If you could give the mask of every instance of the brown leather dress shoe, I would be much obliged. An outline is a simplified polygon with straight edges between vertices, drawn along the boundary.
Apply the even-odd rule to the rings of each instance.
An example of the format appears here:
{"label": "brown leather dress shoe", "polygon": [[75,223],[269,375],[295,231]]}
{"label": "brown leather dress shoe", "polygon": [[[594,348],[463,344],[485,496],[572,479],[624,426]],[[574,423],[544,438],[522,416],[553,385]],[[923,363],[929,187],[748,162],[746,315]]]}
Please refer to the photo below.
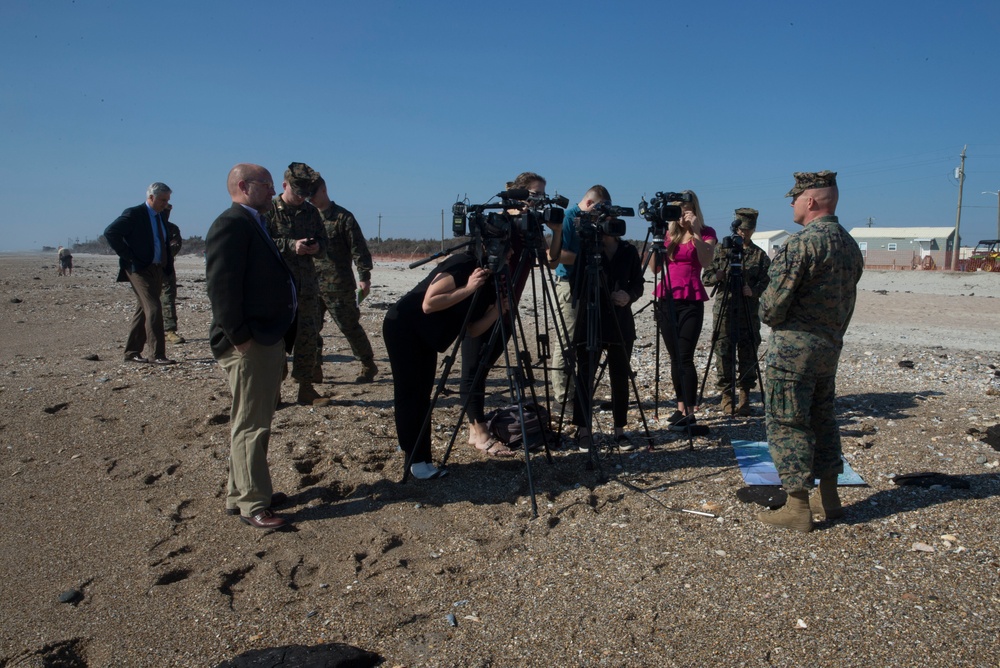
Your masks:
{"label": "brown leather dress shoe", "polygon": [[173,365],[178,363],[174,360],[166,358],[156,358],[154,361],[155,364],[160,365]]}
{"label": "brown leather dress shoe", "polygon": [[[270,508],[268,509],[279,507],[287,503],[289,499],[286,493],[280,492],[276,492],[272,494]],[[241,514],[239,508],[226,508],[226,514],[233,516]]]}
{"label": "brown leather dress shoe", "polygon": [[287,522],[283,518],[276,516],[270,509],[266,509],[251,517],[240,516],[241,521],[253,527],[263,529],[277,529],[286,526]]}

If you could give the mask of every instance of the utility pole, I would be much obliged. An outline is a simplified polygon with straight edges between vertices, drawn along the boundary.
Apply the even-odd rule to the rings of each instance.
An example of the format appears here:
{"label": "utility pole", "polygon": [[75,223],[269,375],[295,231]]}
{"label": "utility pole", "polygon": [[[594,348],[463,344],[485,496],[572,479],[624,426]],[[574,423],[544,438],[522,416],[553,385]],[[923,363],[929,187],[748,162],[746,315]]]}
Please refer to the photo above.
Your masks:
{"label": "utility pole", "polygon": [[443,208],[441,211],[441,251],[443,252],[445,247],[444,245],[445,223],[445,212]]}
{"label": "utility pole", "polygon": [[378,215],[378,235],[377,235],[379,243],[382,243],[381,230],[382,215],[380,212]]}
{"label": "utility pole", "polygon": [[952,265],[951,268],[954,271],[959,271],[960,244],[960,225],[964,179],[965,178],[964,167],[967,145],[964,145],[961,157],[961,163],[956,175],[959,182],[959,188],[955,230],[953,245]]}
{"label": "utility pole", "polygon": [[872,217],[868,217],[868,221],[867,225],[870,229],[872,227],[874,223],[874,219]]}

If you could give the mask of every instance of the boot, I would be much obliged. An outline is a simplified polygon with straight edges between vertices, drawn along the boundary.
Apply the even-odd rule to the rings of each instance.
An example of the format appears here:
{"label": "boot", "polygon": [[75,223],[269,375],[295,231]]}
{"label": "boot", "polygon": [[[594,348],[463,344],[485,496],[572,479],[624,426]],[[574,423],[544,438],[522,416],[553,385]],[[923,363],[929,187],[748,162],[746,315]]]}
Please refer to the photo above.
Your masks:
{"label": "boot", "polygon": [[330,404],[330,400],[323,397],[314,389],[311,383],[305,382],[300,382],[298,392],[297,401],[300,405],[311,406],[326,406]]}
{"label": "boot", "polygon": [[762,512],[757,515],[757,519],[771,525],[805,533],[812,530],[812,514],[810,507],[808,491],[789,492],[786,504],[777,511]]}
{"label": "boot", "polygon": [[841,518],[844,514],[837,488],[837,476],[820,479],[820,485],[810,498],[810,507],[812,514],[821,520],[829,520]]}
{"label": "boot", "polygon": [[724,390],[722,396],[720,404],[720,410],[723,414],[730,415],[732,412],[733,407],[731,394],[728,390]]}
{"label": "boot", "polygon": [[373,381],[378,372],[378,368],[373,360],[362,362],[362,369],[361,374],[356,378],[356,383],[369,383]]}
{"label": "boot", "polygon": [[164,333],[166,341],[172,344],[181,344],[186,343],[186,339],[178,334],[176,330],[169,330]]}
{"label": "boot", "polygon": [[736,409],[737,415],[744,416],[751,416],[749,389],[740,388],[739,392],[739,397]]}

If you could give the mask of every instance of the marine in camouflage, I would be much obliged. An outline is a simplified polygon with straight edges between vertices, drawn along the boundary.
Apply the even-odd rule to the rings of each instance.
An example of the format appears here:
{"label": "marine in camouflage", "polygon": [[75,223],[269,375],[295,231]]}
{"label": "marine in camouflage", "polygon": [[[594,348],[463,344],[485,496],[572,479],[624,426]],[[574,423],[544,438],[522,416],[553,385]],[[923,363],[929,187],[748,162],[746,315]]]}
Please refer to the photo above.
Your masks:
{"label": "marine in camouflage", "polygon": [[[862,274],[864,262],[858,245],[832,214],[812,220],[799,232],[792,236],[772,262],[769,271],[769,283],[761,297],[761,318],[771,327],[766,364],[765,401],[768,441],[774,462],[787,492],[798,492],[812,488],[816,477],[825,477],[841,471],[841,444],[834,411],[835,379],[844,336],[855,308],[857,284]],[[809,185],[804,189],[831,186],[831,171],[796,176],[797,184],[819,182],[827,185]]]}
{"label": "marine in camouflage", "polygon": [[[765,252],[751,241],[745,242],[743,253],[742,284],[750,289],[752,294],[746,297],[741,290],[735,291],[727,298],[723,298],[724,292],[729,289],[730,266],[732,249],[724,247],[721,243],[716,245],[711,265],[703,271],[703,282],[706,287],[718,286],[713,306],[714,326],[718,332],[716,347],[716,384],[719,389],[729,389],[733,383],[732,355],[733,343],[733,325],[736,325],[737,343],[738,387],[750,391],[755,385],[757,351],[761,340],[759,309],[760,298],[769,281],[768,274],[770,260]],[[717,280],[720,271],[727,276],[721,281]]]}
{"label": "marine in camouflage", "polygon": [[[172,265],[170,271],[165,271],[161,293],[161,303],[165,332],[176,332],[178,327],[176,309],[177,285],[176,268]],[[182,246],[182,236],[179,228],[176,224],[163,220],[166,230],[169,251],[172,257],[176,257]]]}
{"label": "marine in camouflage", "polygon": [[295,280],[298,300],[297,329],[293,350],[292,378],[300,383],[314,383],[322,378],[321,353],[318,342],[322,319],[318,277],[312,255],[298,255],[295,250],[296,242],[301,239],[315,238],[320,247],[318,255],[325,254],[327,246],[326,234],[319,211],[308,201],[297,207],[286,203],[279,195],[273,199],[271,211],[264,212],[269,232]]}
{"label": "marine in camouflage", "polygon": [[[328,243],[325,255],[317,255],[315,261],[317,269],[322,305],[348,341],[354,356],[365,365],[373,363],[374,355],[371,344],[360,322],[360,312],[356,295],[357,285],[353,271],[356,266],[358,274],[357,281],[370,282],[373,263],[366,240],[356,219],[351,212],[331,201],[330,205],[323,209],[321,215]],[[323,327],[323,319],[321,315],[319,327]]]}

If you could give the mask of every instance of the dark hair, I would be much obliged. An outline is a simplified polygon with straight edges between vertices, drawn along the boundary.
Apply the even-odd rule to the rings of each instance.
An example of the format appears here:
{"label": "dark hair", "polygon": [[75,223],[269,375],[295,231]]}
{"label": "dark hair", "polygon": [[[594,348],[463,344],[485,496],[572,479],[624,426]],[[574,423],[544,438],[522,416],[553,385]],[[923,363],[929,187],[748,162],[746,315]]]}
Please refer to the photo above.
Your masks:
{"label": "dark hair", "polygon": [[512,189],[527,188],[530,183],[537,181],[541,181],[544,185],[547,181],[541,176],[533,172],[523,172],[517,176],[513,182]]}

